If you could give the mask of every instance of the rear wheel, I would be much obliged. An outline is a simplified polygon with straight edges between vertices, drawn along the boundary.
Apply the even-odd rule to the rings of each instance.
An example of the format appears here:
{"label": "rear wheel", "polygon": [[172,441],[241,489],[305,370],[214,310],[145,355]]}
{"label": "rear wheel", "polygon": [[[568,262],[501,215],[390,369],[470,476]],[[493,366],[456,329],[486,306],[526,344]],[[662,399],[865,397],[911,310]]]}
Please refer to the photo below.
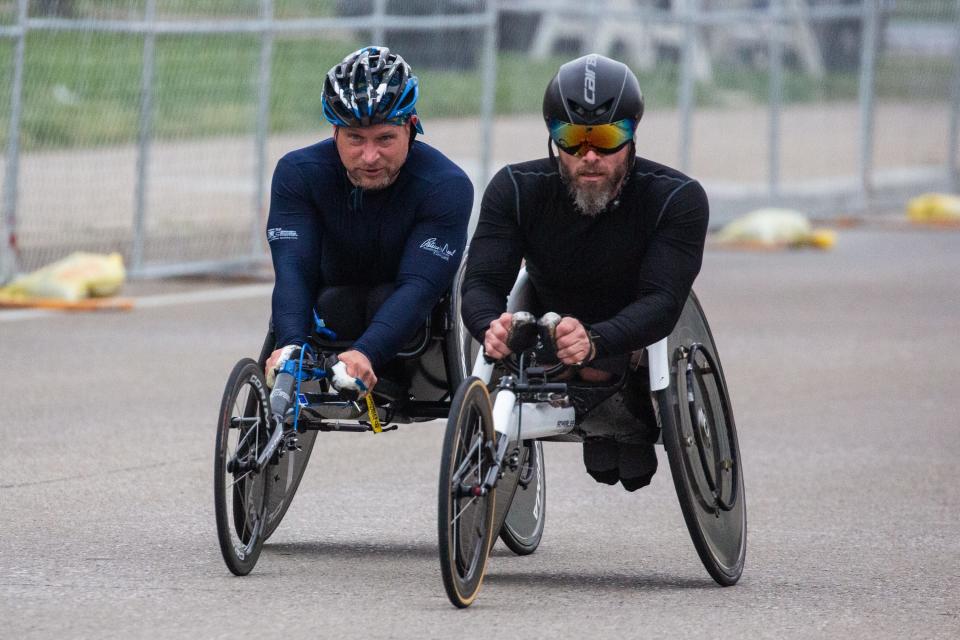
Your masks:
{"label": "rear wheel", "polygon": [[214,474],[215,513],[220,547],[226,566],[236,575],[247,575],[256,564],[265,538],[266,515],[270,489],[267,479],[267,467],[259,471],[255,468],[256,459],[269,439],[269,399],[266,384],[259,366],[253,360],[245,359],[237,363],[229,377],[221,403],[215,449]]}
{"label": "rear wheel", "polygon": [[477,596],[485,573],[487,560],[494,535],[494,510],[496,489],[481,490],[494,463],[495,450],[491,403],[485,384],[478,378],[470,377],[459,387],[452,402],[442,451],[438,501],[438,533],[442,578],[448,598],[456,607],[463,608],[469,606]]}
{"label": "rear wheel", "polygon": [[668,342],[668,348],[671,355],[671,386],[656,393],[663,430],[663,439],[682,512],[697,553],[708,572],[719,585],[727,586],[735,584],[742,574],[746,550],[746,509],[742,470],[735,423],[720,362],[708,323],[696,298],[692,293]]}

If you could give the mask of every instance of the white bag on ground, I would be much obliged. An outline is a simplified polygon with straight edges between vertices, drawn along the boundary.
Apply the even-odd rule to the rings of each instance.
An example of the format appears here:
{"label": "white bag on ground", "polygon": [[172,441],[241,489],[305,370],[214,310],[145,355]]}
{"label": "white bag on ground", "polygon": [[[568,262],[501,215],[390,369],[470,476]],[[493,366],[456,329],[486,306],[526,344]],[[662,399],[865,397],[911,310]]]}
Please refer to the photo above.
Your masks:
{"label": "white bag on ground", "polygon": [[805,215],[795,210],[776,208],[765,208],[755,210],[728,223],[717,233],[716,240],[721,243],[764,247],[813,246],[820,248],[830,248],[835,242],[835,232],[827,229],[815,229]]}
{"label": "white bag on ground", "polygon": [[0,289],[0,295],[16,298],[52,298],[70,301],[75,301],[91,297],[104,297],[116,294],[123,285],[126,275],[122,257],[118,252],[109,255],[75,252],[65,258],[30,273],[16,277],[9,285]]}

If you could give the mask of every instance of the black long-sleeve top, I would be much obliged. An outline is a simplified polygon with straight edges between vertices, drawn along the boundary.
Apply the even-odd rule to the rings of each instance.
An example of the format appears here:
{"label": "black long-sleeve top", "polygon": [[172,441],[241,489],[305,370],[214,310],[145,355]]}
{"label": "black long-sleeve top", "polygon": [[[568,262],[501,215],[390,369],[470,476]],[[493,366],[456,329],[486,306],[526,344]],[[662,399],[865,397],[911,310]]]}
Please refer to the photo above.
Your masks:
{"label": "black long-sleeve top", "polygon": [[505,167],[495,175],[484,193],[478,225],[469,247],[467,269],[462,288],[462,316],[467,327],[477,340],[503,311],[523,258],[542,311],[550,311],[573,316],[591,327],[599,356],[619,355],[650,345],[668,335],[677,321],[701,264],[709,213],[707,197],[699,183],[676,170],[638,157],[617,199],[595,217],[585,216],[575,208],[553,160],[545,158]]}

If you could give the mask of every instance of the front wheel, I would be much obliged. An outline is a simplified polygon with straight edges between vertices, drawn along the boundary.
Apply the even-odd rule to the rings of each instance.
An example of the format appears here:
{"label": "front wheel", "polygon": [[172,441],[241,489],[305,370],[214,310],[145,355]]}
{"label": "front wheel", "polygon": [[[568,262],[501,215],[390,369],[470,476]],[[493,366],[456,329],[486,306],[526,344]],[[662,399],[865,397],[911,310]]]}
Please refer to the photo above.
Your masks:
{"label": "front wheel", "polygon": [[500,538],[512,552],[518,555],[528,555],[533,553],[539,545],[544,529],[546,493],[545,471],[542,445],[541,441],[527,441],[524,445],[517,486],[499,534]]}
{"label": "front wheel", "polygon": [[481,586],[494,533],[495,488],[484,486],[495,462],[495,445],[491,402],[485,384],[479,378],[470,377],[459,386],[452,402],[441,457],[438,503],[438,533],[442,578],[448,598],[458,608],[468,607],[475,599]]}
{"label": "front wheel", "polygon": [[225,562],[230,571],[237,575],[247,575],[256,564],[265,538],[266,514],[270,490],[266,469],[257,470],[255,462],[269,439],[269,396],[261,368],[251,358],[239,361],[229,376],[221,403],[215,449],[214,490],[216,522],[220,547]]}

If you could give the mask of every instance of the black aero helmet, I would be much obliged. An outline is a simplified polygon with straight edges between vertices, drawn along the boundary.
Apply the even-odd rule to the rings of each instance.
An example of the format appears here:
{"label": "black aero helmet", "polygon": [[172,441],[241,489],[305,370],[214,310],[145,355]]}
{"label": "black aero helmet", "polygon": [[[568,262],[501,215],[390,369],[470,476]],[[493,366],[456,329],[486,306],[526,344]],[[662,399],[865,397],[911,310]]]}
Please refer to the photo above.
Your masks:
{"label": "black aero helmet", "polygon": [[[403,58],[384,47],[368,46],[348,55],[328,72],[323,86],[322,103],[324,116],[333,126],[358,127],[380,124],[404,124],[417,114],[415,107],[419,94],[418,79]],[[416,119],[416,130],[420,133],[424,132]]]}
{"label": "black aero helmet", "polygon": [[611,123],[626,119],[632,119],[635,127],[643,115],[644,102],[637,78],[627,65],[598,54],[590,54],[564,64],[548,85],[543,100],[543,116],[548,124],[553,120],[575,124],[594,125]]}

